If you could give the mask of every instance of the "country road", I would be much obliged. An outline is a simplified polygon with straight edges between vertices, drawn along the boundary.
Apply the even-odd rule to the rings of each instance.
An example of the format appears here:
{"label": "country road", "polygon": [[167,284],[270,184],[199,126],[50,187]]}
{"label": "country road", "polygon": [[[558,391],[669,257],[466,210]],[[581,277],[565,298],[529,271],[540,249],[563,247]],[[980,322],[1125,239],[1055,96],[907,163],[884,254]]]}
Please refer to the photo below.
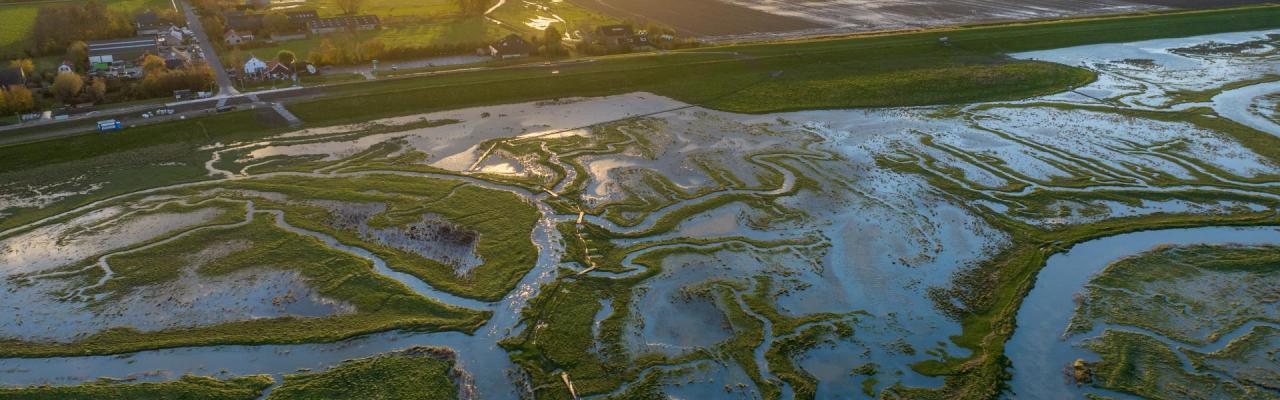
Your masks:
{"label": "country road", "polygon": [[180,2],[187,21],[188,26],[196,36],[196,39],[203,53],[206,62],[213,71],[215,75],[215,81],[218,87],[217,97],[227,97],[236,96],[240,94],[234,87],[233,83],[228,75],[213,46],[213,42],[206,32],[194,10],[186,0],[177,0]]}
{"label": "country road", "polygon": [[[73,115],[66,121],[41,121],[34,123],[0,126],[0,146],[31,142],[92,133],[97,128],[88,122],[96,119],[117,118],[130,127],[153,124],[184,117],[191,118],[209,114],[219,105],[235,106],[239,108],[263,106],[272,108],[293,126],[302,122],[285,108],[288,104],[316,100],[344,94],[343,88],[357,87],[369,81],[351,81],[300,87],[293,87],[222,96],[212,98],[163,104],[159,103],[117,107],[108,106],[92,112]],[[496,67],[476,67],[414,73],[379,79],[383,81],[425,79],[436,76],[490,70],[504,70],[534,68],[551,69],[595,62],[590,59],[564,61],[546,64],[526,64]],[[144,119],[138,117],[138,113],[159,108],[175,109],[178,113],[170,117]],[[29,129],[47,125],[47,128],[36,131]],[[17,130],[22,132],[5,132]]]}

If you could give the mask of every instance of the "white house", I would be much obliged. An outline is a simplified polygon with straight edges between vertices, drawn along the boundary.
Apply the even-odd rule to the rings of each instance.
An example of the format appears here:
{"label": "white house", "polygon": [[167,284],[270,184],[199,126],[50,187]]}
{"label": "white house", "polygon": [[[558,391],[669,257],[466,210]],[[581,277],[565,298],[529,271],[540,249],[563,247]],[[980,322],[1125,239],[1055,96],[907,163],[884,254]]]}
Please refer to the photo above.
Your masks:
{"label": "white house", "polygon": [[69,73],[74,72],[74,65],[69,61],[65,61],[57,67],[58,74],[65,73]]}
{"label": "white house", "polygon": [[251,55],[250,59],[245,63],[244,67],[244,71],[245,75],[256,75],[264,73],[267,71],[267,64],[255,56]]}
{"label": "white house", "polygon": [[244,34],[237,33],[234,29],[229,29],[224,35],[224,40],[226,44],[231,45],[237,45],[243,43],[250,42],[254,40],[254,35],[246,33]]}

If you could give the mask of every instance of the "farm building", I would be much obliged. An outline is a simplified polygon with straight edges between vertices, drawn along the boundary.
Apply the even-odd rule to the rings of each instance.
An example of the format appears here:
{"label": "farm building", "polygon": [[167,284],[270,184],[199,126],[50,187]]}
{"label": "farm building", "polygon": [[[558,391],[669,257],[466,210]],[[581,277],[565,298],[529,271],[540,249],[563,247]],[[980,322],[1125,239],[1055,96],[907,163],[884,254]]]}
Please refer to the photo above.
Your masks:
{"label": "farm building", "polygon": [[596,32],[599,44],[609,47],[636,46],[645,46],[649,45],[649,40],[647,32],[642,31],[636,32],[631,25],[608,25],[599,27]]}
{"label": "farm building", "polygon": [[375,15],[362,15],[358,16],[344,16],[328,18],[320,18],[308,21],[307,26],[308,31],[314,34],[324,34],[349,30],[361,31],[366,30],[375,30],[380,28],[380,19]]}
{"label": "farm building", "polygon": [[516,34],[510,34],[504,38],[491,44],[489,50],[492,57],[503,59],[526,57],[533,52],[534,47],[528,41]]}
{"label": "farm building", "polygon": [[306,31],[310,22],[319,19],[318,13],[314,10],[301,10],[299,11],[294,11],[286,12],[285,14],[291,26],[298,31]]}
{"label": "farm building", "polygon": [[139,36],[134,38],[93,41],[87,42],[89,63],[97,67],[105,66],[118,61],[130,63],[147,54],[158,54],[158,41],[156,36]]}
{"label": "farm building", "polygon": [[263,24],[264,16],[260,14],[247,14],[242,11],[229,11],[224,14],[225,28],[242,32],[255,32],[263,28]]}
{"label": "farm building", "polygon": [[162,29],[166,28],[169,24],[161,18],[158,14],[153,11],[149,11],[139,14],[134,17],[134,23],[136,34],[141,35],[152,35],[160,33]]}

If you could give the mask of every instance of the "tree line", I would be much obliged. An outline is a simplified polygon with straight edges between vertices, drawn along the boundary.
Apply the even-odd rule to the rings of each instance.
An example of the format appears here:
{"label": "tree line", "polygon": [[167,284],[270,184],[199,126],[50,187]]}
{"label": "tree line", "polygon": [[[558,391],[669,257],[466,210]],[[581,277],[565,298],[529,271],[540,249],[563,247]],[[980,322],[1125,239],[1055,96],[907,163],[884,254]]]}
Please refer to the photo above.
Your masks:
{"label": "tree line", "polygon": [[34,56],[55,54],[64,50],[71,42],[116,38],[133,36],[134,30],[131,17],[125,13],[110,10],[98,0],[90,0],[81,5],[60,4],[43,6],[38,8],[32,33],[33,47],[27,51]]}

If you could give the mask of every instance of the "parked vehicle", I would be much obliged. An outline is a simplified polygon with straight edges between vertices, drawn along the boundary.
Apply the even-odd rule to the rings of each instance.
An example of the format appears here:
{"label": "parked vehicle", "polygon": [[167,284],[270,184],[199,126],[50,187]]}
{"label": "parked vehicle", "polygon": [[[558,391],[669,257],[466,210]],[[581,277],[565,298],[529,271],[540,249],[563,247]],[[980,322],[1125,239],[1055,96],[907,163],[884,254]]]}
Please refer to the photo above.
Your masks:
{"label": "parked vehicle", "polygon": [[97,121],[97,130],[100,132],[104,132],[118,130],[123,128],[121,122],[115,119],[110,119],[108,120]]}

